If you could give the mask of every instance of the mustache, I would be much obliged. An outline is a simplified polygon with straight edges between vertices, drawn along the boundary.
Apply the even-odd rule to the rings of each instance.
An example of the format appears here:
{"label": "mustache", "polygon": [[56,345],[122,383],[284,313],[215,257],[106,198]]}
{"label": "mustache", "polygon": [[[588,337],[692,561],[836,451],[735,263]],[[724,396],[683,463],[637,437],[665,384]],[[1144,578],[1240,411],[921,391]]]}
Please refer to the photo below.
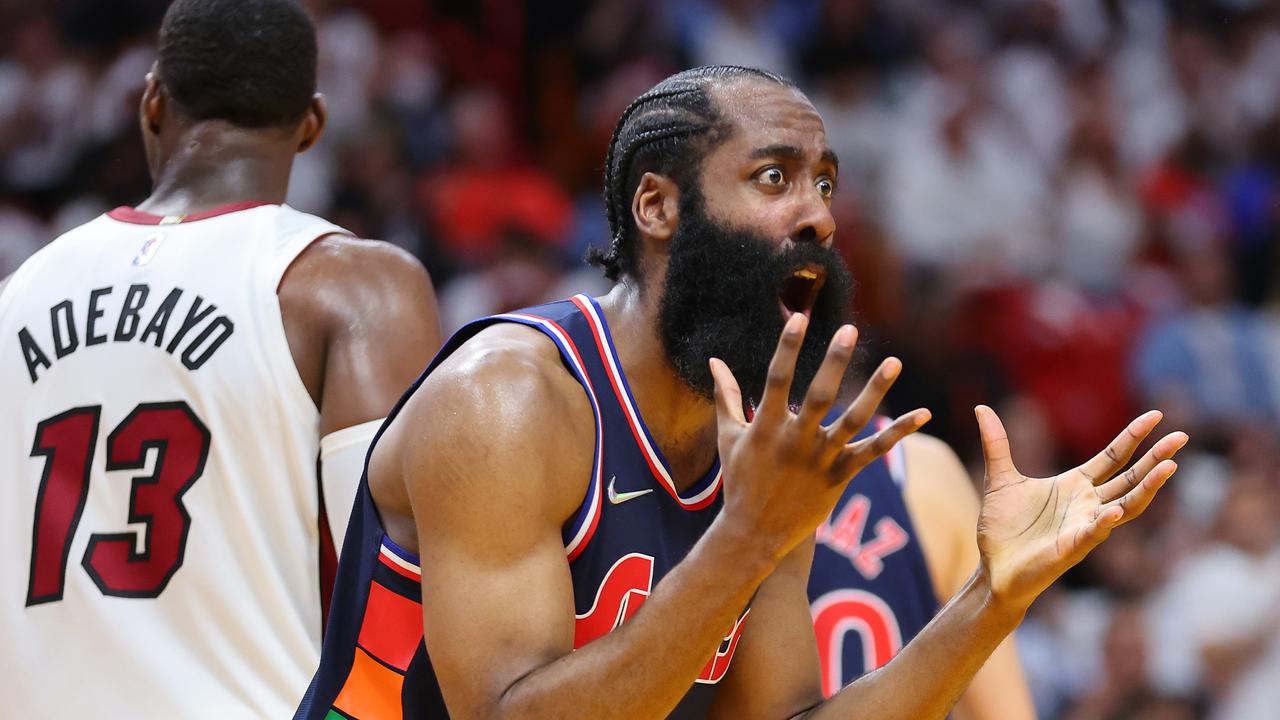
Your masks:
{"label": "mustache", "polygon": [[[709,219],[698,207],[682,208],[680,224],[672,241],[660,314],[661,331],[668,354],[681,378],[698,393],[710,399],[715,391],[706,362],[712,356],[722,359],[736,375],[745,398],[758,400],[785,321],[783,308],[809,310],[810,323],[796,367],[792,398],[802,397],[822,361],[832,335],[849,317],[852,278],[841,256],[834,249],[805,241],[779,241],[755,230]],[[823,277],[825,282],[800,282],[803,299],[789,303],[783,294],[789,278],[803,268]]]}

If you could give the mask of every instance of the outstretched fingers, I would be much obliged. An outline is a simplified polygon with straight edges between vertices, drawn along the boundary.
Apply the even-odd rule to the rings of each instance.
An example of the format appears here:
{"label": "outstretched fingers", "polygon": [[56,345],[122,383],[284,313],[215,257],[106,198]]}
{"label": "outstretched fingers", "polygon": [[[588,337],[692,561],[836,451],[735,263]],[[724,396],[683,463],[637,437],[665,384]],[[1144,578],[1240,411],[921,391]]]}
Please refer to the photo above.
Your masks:
{"label": "outstretched fingers", "polygon": [[902,364],[897,358],[889,357],[882,362],[855,399],[845,410],[828,428],[827,432],[832,443],[845,446],[868,423],[901,372]]}
{"label": "outstretched fingers", "polygon": [[1140,444],[1162,419],[1162,413],[1153,410],[1143,414],[1129,423],[1127,427],[1102,451],[1078,468],[1094,485],[1100,485],[1120,471],[1130,459]]}
{"label": "outstretched fingers", "polygon": [[870,437],[846,446],[833,464],[834,482],[842,482],[849,479],[865,466],[888,452],[899,442],[922,427],[931,417],[931,413],[926,409],[917,409],[895,419],[891,424]]}
{"label": "outstretched fingers", "polygon": [[1099,507],[1097,516],[1077,533],[1067,554],[1072,565],[1079,562],[1095,547],[1105,540],[1115,528],[1140,516],[1158,492],[1178,468],[1173,460],[1162,460],[1129,492],[1115,500]]}
{"label": "outstretched fingers", "polygon": [[1177,469],[1176,461],[1167,459],[1159,461],[1152,470],[1144,475],[1140,482],[1130,490],[1102,506],[1104,514],[1119,509],[1121,513],[1115,524],[1122,524],[1138,517],[1146,510],[1151,501]]}
{"label": "outstretched fingers", "polygon": [[816,431],[823,419],[834,404],[858,336],[857,330],[852,325],[845,325],[838,330],[832,338],[823,362],[810,384],[797,418],[798,426],[809,432]]}
{"label": "outstretched fingers", "polygon": [[795,313],[787,320],[768,369],[764,391],[756,410],[755,421],[765,420],[775,422],[781,421],[788,414],[790,390],[797,360],[808,325],[808,318],[800,313]]}
{"label": "outstretched fingers", "polygon": [[1182,432],[1175,432],[1161,438],[1136,463],[1123,473],[1114,477],[1098,486],[1096,490],[1100,501],[1104,503],[1110,502],[1129,492],[1162,461],[1172,459],[1175,455],[1188,441],[1188,436]]}

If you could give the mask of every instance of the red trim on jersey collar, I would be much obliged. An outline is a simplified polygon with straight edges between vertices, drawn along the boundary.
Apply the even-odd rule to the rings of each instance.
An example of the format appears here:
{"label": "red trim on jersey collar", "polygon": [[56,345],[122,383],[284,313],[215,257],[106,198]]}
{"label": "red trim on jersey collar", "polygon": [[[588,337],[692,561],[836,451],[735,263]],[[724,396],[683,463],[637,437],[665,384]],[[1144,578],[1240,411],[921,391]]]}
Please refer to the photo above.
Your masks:
{"label": "red trim on jersey collar", "polygon": [[[579,294],[570,299],[587,319],[608,377],[637,444],[656,482],[685,510],[696,511],[708,507],[717,497],[722,484],[723,468],[717,467],[714,477],[690,497],[683,497],[672,478],[666,461],[651,441],[649,434],[629,392],[625,387],[625,381],[611,341],[607,339],[605,322],[591,298],[585,295]],[[705,476],[695,487],[706,481]]]}
{"label": "red trim on jersey collar", "polygon": [[[278,204],[265,201],[244,201],[220,206],[208,211],[188,215],[170,216],[178,218],[177,223],[192,222],[241,211],[265,205]],[[118,221],[134,224],[149,225],[160,225],[166,216],[156,215],[125,206],[121,206],[107,212],[108,216]]]}

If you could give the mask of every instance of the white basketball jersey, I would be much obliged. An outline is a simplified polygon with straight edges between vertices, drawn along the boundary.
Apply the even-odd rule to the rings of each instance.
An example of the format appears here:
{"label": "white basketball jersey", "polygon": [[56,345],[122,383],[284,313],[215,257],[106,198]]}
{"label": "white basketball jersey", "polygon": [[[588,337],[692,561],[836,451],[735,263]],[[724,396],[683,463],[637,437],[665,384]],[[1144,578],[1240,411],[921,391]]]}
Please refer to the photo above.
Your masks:
{"label": "white basketball jersey", "polygon": [[276,291],[289,263],[316,238],[345,230],[285,206],[245,204],[198,216],[160,218],[128,209],[115,210],[61,236],[21,266],[0,296],[0,458],[4,481],[0,496],[0,716],[37,718],[290,718],[317,665],[321,634],[317,465],[319,414],[292,361]]}

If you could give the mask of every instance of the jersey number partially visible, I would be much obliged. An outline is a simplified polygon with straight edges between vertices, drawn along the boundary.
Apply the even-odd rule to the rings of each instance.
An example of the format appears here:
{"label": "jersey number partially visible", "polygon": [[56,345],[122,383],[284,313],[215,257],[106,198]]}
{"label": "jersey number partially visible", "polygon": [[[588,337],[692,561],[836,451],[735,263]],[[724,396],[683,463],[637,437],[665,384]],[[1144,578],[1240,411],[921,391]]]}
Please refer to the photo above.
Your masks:
{"label": "jersey number partially visible", "polygon": [[846,637],[851,632],[860,636],[862,653],[862,675],[888,663],[902,648],[901,635],[897,620],[891,608],[877,595],[858,589],[845,589],[830,592],[817,599],[811,607],[822,670],[823,692],[829,698],[858,675],[847,678],[844,662]]}
{"label": "jersey number partially visible", "polygon": [[[597,591],[592,607],[584,614],[576,616],[574,648],[577,649],[619,627],[634,615],[650,594],[653,586],[654,557],[639,553],[631,553],[617,560],[606,574]],[[729,633],[723,640],[696,680],[698,684],[718,684],[727,672],[742,634],[745,621],[750,608],[742,613]]]}
{"label": "jersey number partially visible", "polygon": [[[210,446],[210,432],[185,402],[139,404],[108,436],[106,470],[143,470],[150,450],[157,450],[152,474],[133,477],[127,522],[145,524],[145,532],[92,533],[81,563],[103,595],[133,598],[157,598],[183,562],[190,519],[181,499],[203,472]],[[38,425],[31,455],[46,459],[35,507],[27,606],[62,600],[71,545],[87,498],[102,406],[79,407],[46,419]]]}

